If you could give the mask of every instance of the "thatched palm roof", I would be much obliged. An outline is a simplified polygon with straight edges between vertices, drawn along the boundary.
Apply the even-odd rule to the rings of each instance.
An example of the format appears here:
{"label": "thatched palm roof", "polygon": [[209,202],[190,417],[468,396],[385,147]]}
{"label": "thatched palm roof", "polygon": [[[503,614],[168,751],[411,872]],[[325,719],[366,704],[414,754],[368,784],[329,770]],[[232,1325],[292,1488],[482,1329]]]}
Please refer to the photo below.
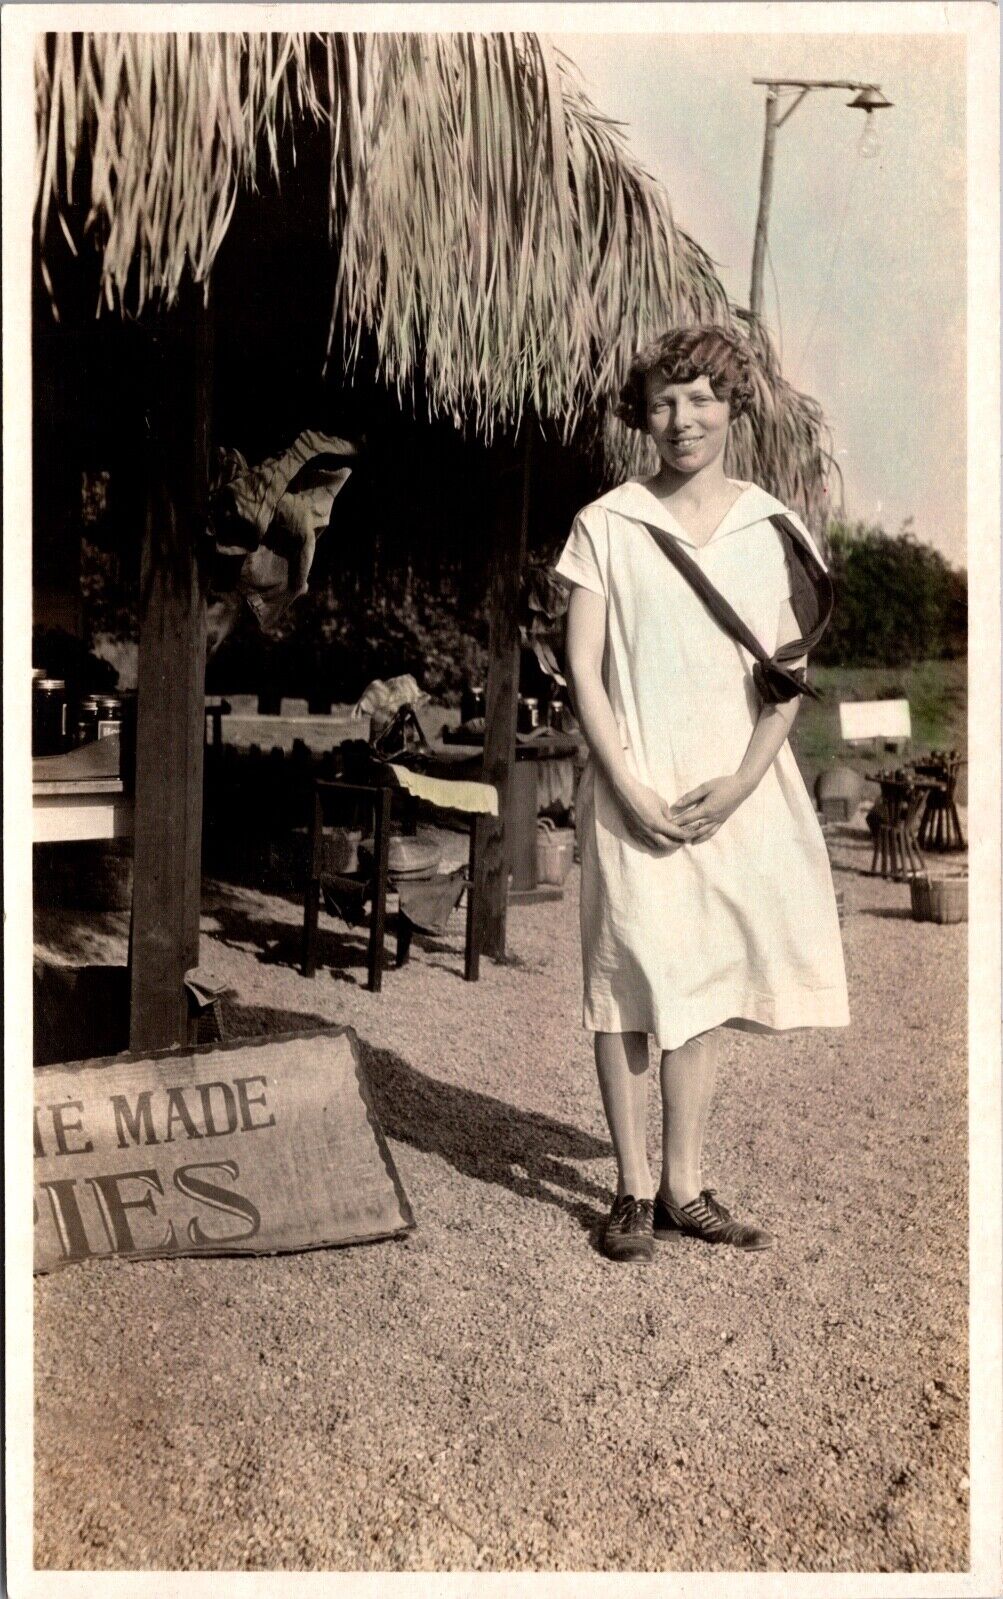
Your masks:
{"label": "thatched palm roof", "polygon": [[[131,312],[174,300],[186,274],[206,283],[242,187],[255,185],[264,160],[277,183],[304,120],[330,129],[330,222],[336,249],[332,331],[350,365],[365,333],[374,334],[382,376],[407,396],[421,395],[430,412],[472,420],[485,437],[529,413],[558,422],[566,437],[601,418],[607,465],[612,472],[636,461],[639,441],[610,417],[607,404],[639,342],[670,325],[703,321],[734,323],[736,315],[706,253],[674,223],[667,194],[634,159],[618,127],[589,102],[570,63],[543,38],[530,34],[52,34],[40,40],[37,59],[37,226],[43,264],[62,234],[75,252],[89,233],[101,253],[103,303]],[[783,382],[764,332],[751,325],[762,366],[761,398],[753,419],[735,431],[732,466],[816,518],[823,509],[825,455],[820,410]],[[72,202],[84,203],[87,218],[75,232]]]}

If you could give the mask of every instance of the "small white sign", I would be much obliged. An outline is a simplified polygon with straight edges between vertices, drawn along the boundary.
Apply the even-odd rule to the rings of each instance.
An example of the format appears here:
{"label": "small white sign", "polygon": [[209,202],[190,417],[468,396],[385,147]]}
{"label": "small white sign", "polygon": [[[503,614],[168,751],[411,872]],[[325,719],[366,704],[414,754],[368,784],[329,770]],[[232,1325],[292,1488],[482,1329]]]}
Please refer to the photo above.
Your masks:
{"label": "small white sign", "polygon": [[841,703],[839,707],[841,737],[848,742],[877,740],[911,740],[911,723],[909,702],[905,699],[898,700],[854,701]]}

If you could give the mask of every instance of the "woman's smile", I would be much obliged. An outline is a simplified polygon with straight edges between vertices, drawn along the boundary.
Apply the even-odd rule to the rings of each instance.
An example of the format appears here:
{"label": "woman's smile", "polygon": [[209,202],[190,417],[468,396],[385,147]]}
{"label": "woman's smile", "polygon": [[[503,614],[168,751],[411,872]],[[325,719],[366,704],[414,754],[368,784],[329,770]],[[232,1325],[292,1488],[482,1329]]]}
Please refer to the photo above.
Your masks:
{"label": "woman's smile", "polygon": [[669,467],[691,474],[716,460],[723,452],[727,438],[730,415],[729,403],[716,397],[705,374],[688,383],[668,383],[656,371],[649,375],[647,386],[647,428],[663,461]]}

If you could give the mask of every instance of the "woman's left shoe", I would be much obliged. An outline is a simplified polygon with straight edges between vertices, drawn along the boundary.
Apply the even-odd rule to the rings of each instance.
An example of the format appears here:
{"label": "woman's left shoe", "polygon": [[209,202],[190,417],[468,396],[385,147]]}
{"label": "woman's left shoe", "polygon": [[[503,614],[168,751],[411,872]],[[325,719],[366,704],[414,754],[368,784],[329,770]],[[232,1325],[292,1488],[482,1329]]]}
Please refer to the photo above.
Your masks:
{"label": "woman's left shoe", "polygon": [[632,1194],[616,1197],[604,1226],[602,1236],[602,1250],[610,1258],[616,1260],[635,1260],[650,1261],[654,1255],[653,1226],[653,1202],[649,1199],[636,1199]]}
{"label": "woman's left shoe", "polygon": [[710,1243],[724,1243],[748,1251],[759,1251],[773,1247],[773,1237],[762,1228],[734,1220],[727,1208],[716,1199],[714,1190],[705,1189],[693,1200],[678,1208],[656,1194],[654,1205],[653,1233],[656,1239],[667,1240],[685,1236],[693,1236]]}

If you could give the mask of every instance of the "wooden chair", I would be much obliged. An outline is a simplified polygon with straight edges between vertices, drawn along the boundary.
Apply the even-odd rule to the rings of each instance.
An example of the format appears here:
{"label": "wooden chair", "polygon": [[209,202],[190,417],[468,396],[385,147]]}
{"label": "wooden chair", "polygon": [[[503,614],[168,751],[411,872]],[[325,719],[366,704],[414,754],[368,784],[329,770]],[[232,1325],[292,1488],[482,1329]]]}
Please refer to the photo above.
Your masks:
{"label": "wooden chair", "polygon": [[[389,876],[389,846],[394,798],[407,798],[390,786],[365,785],[316,778],[313,789],[308,849],[308,877],[305,894],[302,969],[304,977],[316,976],[318,917],[321,893],[321,877],[324,872],[324,827],[329,801],[354,798],[364,808],[371,806],[374,820],[373,866],[369,874],[355,876],[355,882],[369,882],[372,901],[368,954],[368,988],[375,993],[381,990],[385,956],[386,904]],[[468,868],[464,976],[467,981],[479,980],[479,950],[476,905],[477,860],[481,843],[482,815],[463,812],[469,823],[470,846]],[[411,926],[401,915],[397,927],[397,965],[405,963],[411,940]]]}
{"label": "wooden chair", "polygon": [[879,869],[882,877],[903,880],[923,870],[924,862],[915,836],[919,809],[925,797],[926,786],[914,783],[903,774],[878,776],[869,780],[879,782],[881,795],[878,805],[878,824],[874,839],[873,853],[870,871],[873,876]]}

